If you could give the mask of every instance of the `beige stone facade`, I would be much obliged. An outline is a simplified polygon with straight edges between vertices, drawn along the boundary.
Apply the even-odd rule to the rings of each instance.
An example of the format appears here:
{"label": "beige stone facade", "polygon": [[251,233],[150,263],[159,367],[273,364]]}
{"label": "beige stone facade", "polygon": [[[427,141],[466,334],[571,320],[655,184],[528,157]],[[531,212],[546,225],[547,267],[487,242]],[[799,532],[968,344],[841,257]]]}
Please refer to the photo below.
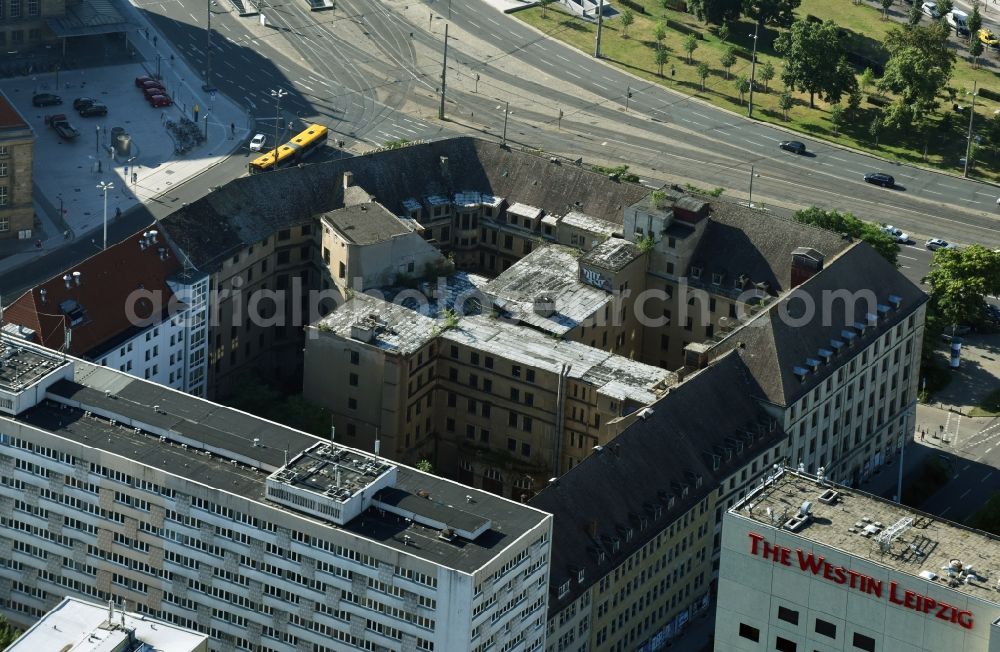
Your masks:
{"label": "beige stone facade", "polygon": [[46,24],[47,19],[65,14],[67,4],[65,0],[1,0],[0,5],[0,47],[5,51],[18,51],[35,47],[44,42],[53,40],[54,36]]}
{"label": "beige stone facade", "polygon": [[34,214],[32,199],[33,186],[32,176],[34,133],[26,121],[1,92],[0,94],[0,239],[15,238],[30,238],[33,232]]}

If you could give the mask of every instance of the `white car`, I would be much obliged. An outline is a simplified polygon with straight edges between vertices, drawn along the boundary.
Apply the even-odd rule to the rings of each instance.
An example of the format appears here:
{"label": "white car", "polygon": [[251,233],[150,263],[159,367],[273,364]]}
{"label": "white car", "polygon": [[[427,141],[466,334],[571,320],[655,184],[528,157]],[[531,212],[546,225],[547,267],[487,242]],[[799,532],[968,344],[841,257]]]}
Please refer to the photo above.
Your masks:
{"label": "white car", "polygon": [[937,6],[936,2],[924,2],[921,6],[921,12],[926,15],[934,19],[940,18],[940,14],[938,13]]}
{"label": "white car", "polygon": [[251,152],[258,152],[262,150],[265,144],[266,138],[264,134],[256,134],[250,141],[249,148]]}
{"label": "white car", "polygon": [[936,251],[940,249],[955,249],[956,245],[939,238],[932,238],[926,241],[926,248],[932,251]]}
{"label": "white car", "polygon": [[897,228],[891,225],[885,225],[881,228],[883,232],[893,237],[897,243],[908,243],[910,239],[908,234]]}

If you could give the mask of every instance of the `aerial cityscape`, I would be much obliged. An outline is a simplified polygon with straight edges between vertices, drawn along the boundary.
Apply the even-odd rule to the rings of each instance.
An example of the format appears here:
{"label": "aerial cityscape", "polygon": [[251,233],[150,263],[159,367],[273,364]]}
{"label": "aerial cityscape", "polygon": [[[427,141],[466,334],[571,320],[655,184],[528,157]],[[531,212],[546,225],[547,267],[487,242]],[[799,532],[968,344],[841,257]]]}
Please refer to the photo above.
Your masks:
{"label": "aerial cityscape", "polygon": [[0,650],[11,652],[858,652],[997,652],[1000,640],[1000,9],[993,0],[37,0],[0,0]]}

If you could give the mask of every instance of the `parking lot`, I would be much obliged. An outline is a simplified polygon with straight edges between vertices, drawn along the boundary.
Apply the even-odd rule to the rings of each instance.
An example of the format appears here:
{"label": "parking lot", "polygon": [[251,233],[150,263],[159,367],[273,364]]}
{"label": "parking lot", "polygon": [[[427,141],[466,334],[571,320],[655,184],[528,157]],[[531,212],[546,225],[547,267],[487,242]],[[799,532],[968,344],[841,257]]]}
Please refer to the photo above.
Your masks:
{"label": "parking lot", "polygon": [[[105,194],[96,186],[103,181],[113,185],[106,194],[109,222],[139,202],[150,202],[222,159],[239,146],[246,145],[248,117],[246,111],[222,95],[204,92],[197,78],[161,37],[155,47],[152,41],[138,37],[135,59],[126,64],[61,72],[56,80],[56,73],[0,80],[0,87],[27,120],[36,134],[33,165],[37,214],[35,240],[0,260],[0,269],[16,266],[31,256],[56,248],[66,241],[88,236],[100,246]],[[154,108],[134,81],[137,77],[155,73],[159,65],[162,83],[174,104]],[[72,107],[76,98],[88,98],[107,106],[107,115],[82,116]],[[57,129],[46,123],[46,117],[63,113],[79,135],[70,139],[64,122]],[[31,97],[42,92],[60,96],[61,105],[35,107]],[[129,148],[112,148],[113,137],[124,133]],[[197,107],[197,127],[180,125],[182,116],[194,121]]]}

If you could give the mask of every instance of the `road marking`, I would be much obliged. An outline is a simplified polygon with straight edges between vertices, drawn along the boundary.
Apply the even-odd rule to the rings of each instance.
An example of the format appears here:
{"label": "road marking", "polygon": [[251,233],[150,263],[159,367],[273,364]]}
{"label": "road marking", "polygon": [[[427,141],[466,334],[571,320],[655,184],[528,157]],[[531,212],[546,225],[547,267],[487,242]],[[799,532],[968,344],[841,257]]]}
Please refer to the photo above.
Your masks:
{"label": "road marking", "polygon": [[567,58],[561,55],[557,54],[556,57],[568,63],[571,63],[571,61]]}
{"label": "road marking", "polygon": [[254,109],[256,109],[256,104],[248,97],[245,98],[245,99],[247,103],[248,104]]}
{"label": "road marking", "polygon": [[996,195],[992,193],[984,193],[977,191],[973,191],[975,192],[975,194],[984,196],[993,197]]}
{"label": "road marking", "polygon": [[472,21],[470,21],[472,20],[468,21],[470,25],[477,29],[482,29],[481,27]]}
{"label": "road marking", "polygon": [[940,514],[942,517],[950,510],[950,506],[949,506],[942,510]]}
{"label": "road marking", "polygon": [[602,85],[595,82],[593,82],[593,85],[605,91],[608,91],[609,89]]}
{"label": "road marking", "polygon": [[546,48],[542,45],[540,43],[536,43],[535,46],[543,51],[547,51],[547,48]]}
{"label": "road marking", "polygon": [[487,20],[497,26],[500,27],[500,23],[492,18],[491,17],[487,17]]}
{"label": "road marking", "polygon": [[230,62],[228,61],[224,61],[224,64],[235,70],[236,70],[236,66]]}
{"label": "road marking", "polygon": [[981,482],[984,482],[992,476],[993,472],[992,471],[988,473],[982,478]]}
{"label": "road marking", "polygon": [[943,196],[943,193],[942,193],[927,189],[924,189],[924,191],[929,193],[941,196]]}
{"label": "road marking", "polygon": [[967,490],[960,496],[960,499],[964,499],[971,491],[971,488]]}
{"label": "road marking", "polygon": [[313,88],[300,81],[299,80],[298,85],[303,87],[310,91],[311,92],[315,92]]}
{"label": "road marking", "polygon": [[711,117],[696,111],[692,111],[693,114],[707,120],[712,120],[713,118]]}
{"label": "road marking", "polygon": [[197,23],[198,21],[198,20],[194,15],[193,13],[189,13],[189,16],[191,16],[192,20]]}
{"label": "road marking", "polygon": [[577,79],[582,79],[580,76],[570,71],[567,70],[562,72],[573,77]]}
{"label": "road marking", "polygon": [[960,200],[958,201],[963,201],[969,203],[978,204],[981,202],[978,200],[972,200],[959,197],[954,198]]}
{"label": "road marking", "polygon": [[968,470],[970,467],[972,465],[967,463],[962,469],[964,471]]}
{"label": "road marking", "polygon": [[899,254],[898,257],[910,260],[918,260],[917,258],[903,255]]}
{"label": "road marking", "polygon": [[847,160],[842,158],[830,155],[828,158],[839,161],[844,163],[848,162]]}

